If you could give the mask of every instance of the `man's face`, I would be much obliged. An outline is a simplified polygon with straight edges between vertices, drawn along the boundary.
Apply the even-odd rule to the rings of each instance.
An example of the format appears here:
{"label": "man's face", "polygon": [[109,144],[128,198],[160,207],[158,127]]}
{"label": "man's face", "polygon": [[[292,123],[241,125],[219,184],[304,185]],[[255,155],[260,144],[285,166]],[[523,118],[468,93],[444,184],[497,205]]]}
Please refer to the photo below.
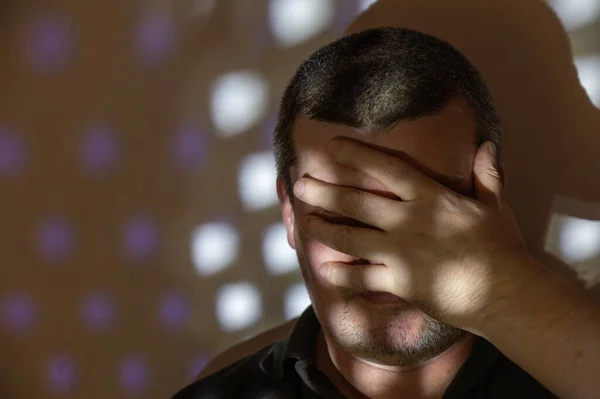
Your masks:
{"label": "man's face", "polygon": [[[312,302],[325,334],[343,350],[349,354],[379,363],[409,366],[421,363],[443,352],[463,336],[464,332],[436,321],[401,298],[370,293],[353,292],[333,286],[322,279],[317,270],[325,262],[365,263],[365,261],[332,249],[304,235],[299,227],[308,213],[317,214],[337,223],[356,224],[352,220],[336,218],[323,210],[306,204],[296,199],[293,208],[281,181],[278,185],[284,222],[288,233],[288,242],[296,251]],[[447,187],[469,197],[472,192],[472,164],[476,152],[475,139],[475,119],[466,101],[460,99],[450,102],[440,114],[398,124],[390,130],[369,136],[352,128],[306,119],[298,120],[294,128],[294,142],[299,162],[290,170],[292,182],[303,176],[339,185],[353,187],[397,199],[388,189],[373,179],[335,163],[324,149],[329,140],[338,136],[349,137],[396,155]]]}

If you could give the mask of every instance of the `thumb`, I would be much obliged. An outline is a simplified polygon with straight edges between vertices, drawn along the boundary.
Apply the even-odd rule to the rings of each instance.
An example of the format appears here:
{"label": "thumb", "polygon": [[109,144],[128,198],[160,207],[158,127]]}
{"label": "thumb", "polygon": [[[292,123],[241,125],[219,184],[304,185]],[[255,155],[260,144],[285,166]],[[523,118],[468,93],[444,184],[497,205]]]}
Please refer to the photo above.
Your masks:
{"label": "thumb", "polygon": [[503,188],[501,174],[497,162],[497,157],[495,147],[491,141],[487,141],[479,147],[475,157],[473,169],[475,184],[476,199],[484,204],[494,205],[498,203],[501,197]]}

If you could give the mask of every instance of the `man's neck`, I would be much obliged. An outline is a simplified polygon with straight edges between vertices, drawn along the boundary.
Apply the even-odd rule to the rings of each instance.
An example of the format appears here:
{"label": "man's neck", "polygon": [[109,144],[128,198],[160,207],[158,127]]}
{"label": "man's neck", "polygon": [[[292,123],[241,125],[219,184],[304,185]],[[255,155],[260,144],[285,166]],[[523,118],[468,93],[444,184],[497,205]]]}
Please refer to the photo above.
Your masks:
{"label": "man's neck", "polygon": [[425,364],[408,369],[399,367],[377,365],[357,358],[347,354],[338,348],[325,336],[321,329],[317,342],[317,366],[345,396],[352,399],[382,399],[404,397],[414,399],[441,399],[445,391],[469,356],[473,346],[475,336],[468,334],[446,351]]}

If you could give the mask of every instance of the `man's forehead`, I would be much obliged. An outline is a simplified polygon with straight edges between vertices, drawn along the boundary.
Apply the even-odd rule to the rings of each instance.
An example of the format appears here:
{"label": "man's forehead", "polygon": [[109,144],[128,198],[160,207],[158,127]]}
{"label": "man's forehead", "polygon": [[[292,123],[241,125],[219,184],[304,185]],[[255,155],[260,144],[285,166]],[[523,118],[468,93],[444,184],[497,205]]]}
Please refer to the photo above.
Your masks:
{"label": "man's forehead", "polygon": [[306,175],[329,183],[357,187],[371,191],[387,190],[376,180],[336,163],[326,151],[325,146],[332,138],[340,136],[352,138],[380,151],[402,159],[440,183],[456,191],[463,192],[470,190],[471,186],[472,164],[475,152],[474,127],[467,125],[444,126],[438,121],[428,121],[420,120],[400,123],[388,131],[366,134],[358,129],[336,124],[300,118],[296,123],[294,131],[294,143],[297,156],[297,164],[293,171],[296,179]]}
{"label": "man's forehead", "polygon": [[[300,162],[292,168],[292,176],[295,176],[294,180],[303,177],[313,178],[321,181],[346,187],[356,188],[394,199],[399,198],[385,186],[375,179],[363,173],[343,166],[325,162],[321,163],[314,163],[305,167]],[[422,173],[450,189],[465,195],[469,194],[472,187],[471,176],[468,176],[463,173],[457,173],[445,175],[421,168],[418,168]]]}

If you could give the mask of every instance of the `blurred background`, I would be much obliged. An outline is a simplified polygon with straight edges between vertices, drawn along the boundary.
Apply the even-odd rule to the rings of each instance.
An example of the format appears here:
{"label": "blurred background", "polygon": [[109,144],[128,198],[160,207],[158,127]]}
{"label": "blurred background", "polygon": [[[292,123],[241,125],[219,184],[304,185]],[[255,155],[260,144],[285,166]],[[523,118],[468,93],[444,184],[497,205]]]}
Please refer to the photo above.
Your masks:
{"label": "blurred background", "polygon": [[[0,398],[165,398],[192,381],[211,357],[237,342],[298,315],[309,303],[294,253],[287,244],[277,204],[271,139],[279,97],[298,64],[320,46],[342,35],[349,22],[373,1],[363,0],[141,0],[92,2],[19,0],[0,3],[0,356]],[[596,106],[600,108],[600,0],[557,0],[549,2],[568,30],[581,83]],[[600,280],[600,222],[555,214],[549,222],[547,250],[573,266],[590,287]]]}

